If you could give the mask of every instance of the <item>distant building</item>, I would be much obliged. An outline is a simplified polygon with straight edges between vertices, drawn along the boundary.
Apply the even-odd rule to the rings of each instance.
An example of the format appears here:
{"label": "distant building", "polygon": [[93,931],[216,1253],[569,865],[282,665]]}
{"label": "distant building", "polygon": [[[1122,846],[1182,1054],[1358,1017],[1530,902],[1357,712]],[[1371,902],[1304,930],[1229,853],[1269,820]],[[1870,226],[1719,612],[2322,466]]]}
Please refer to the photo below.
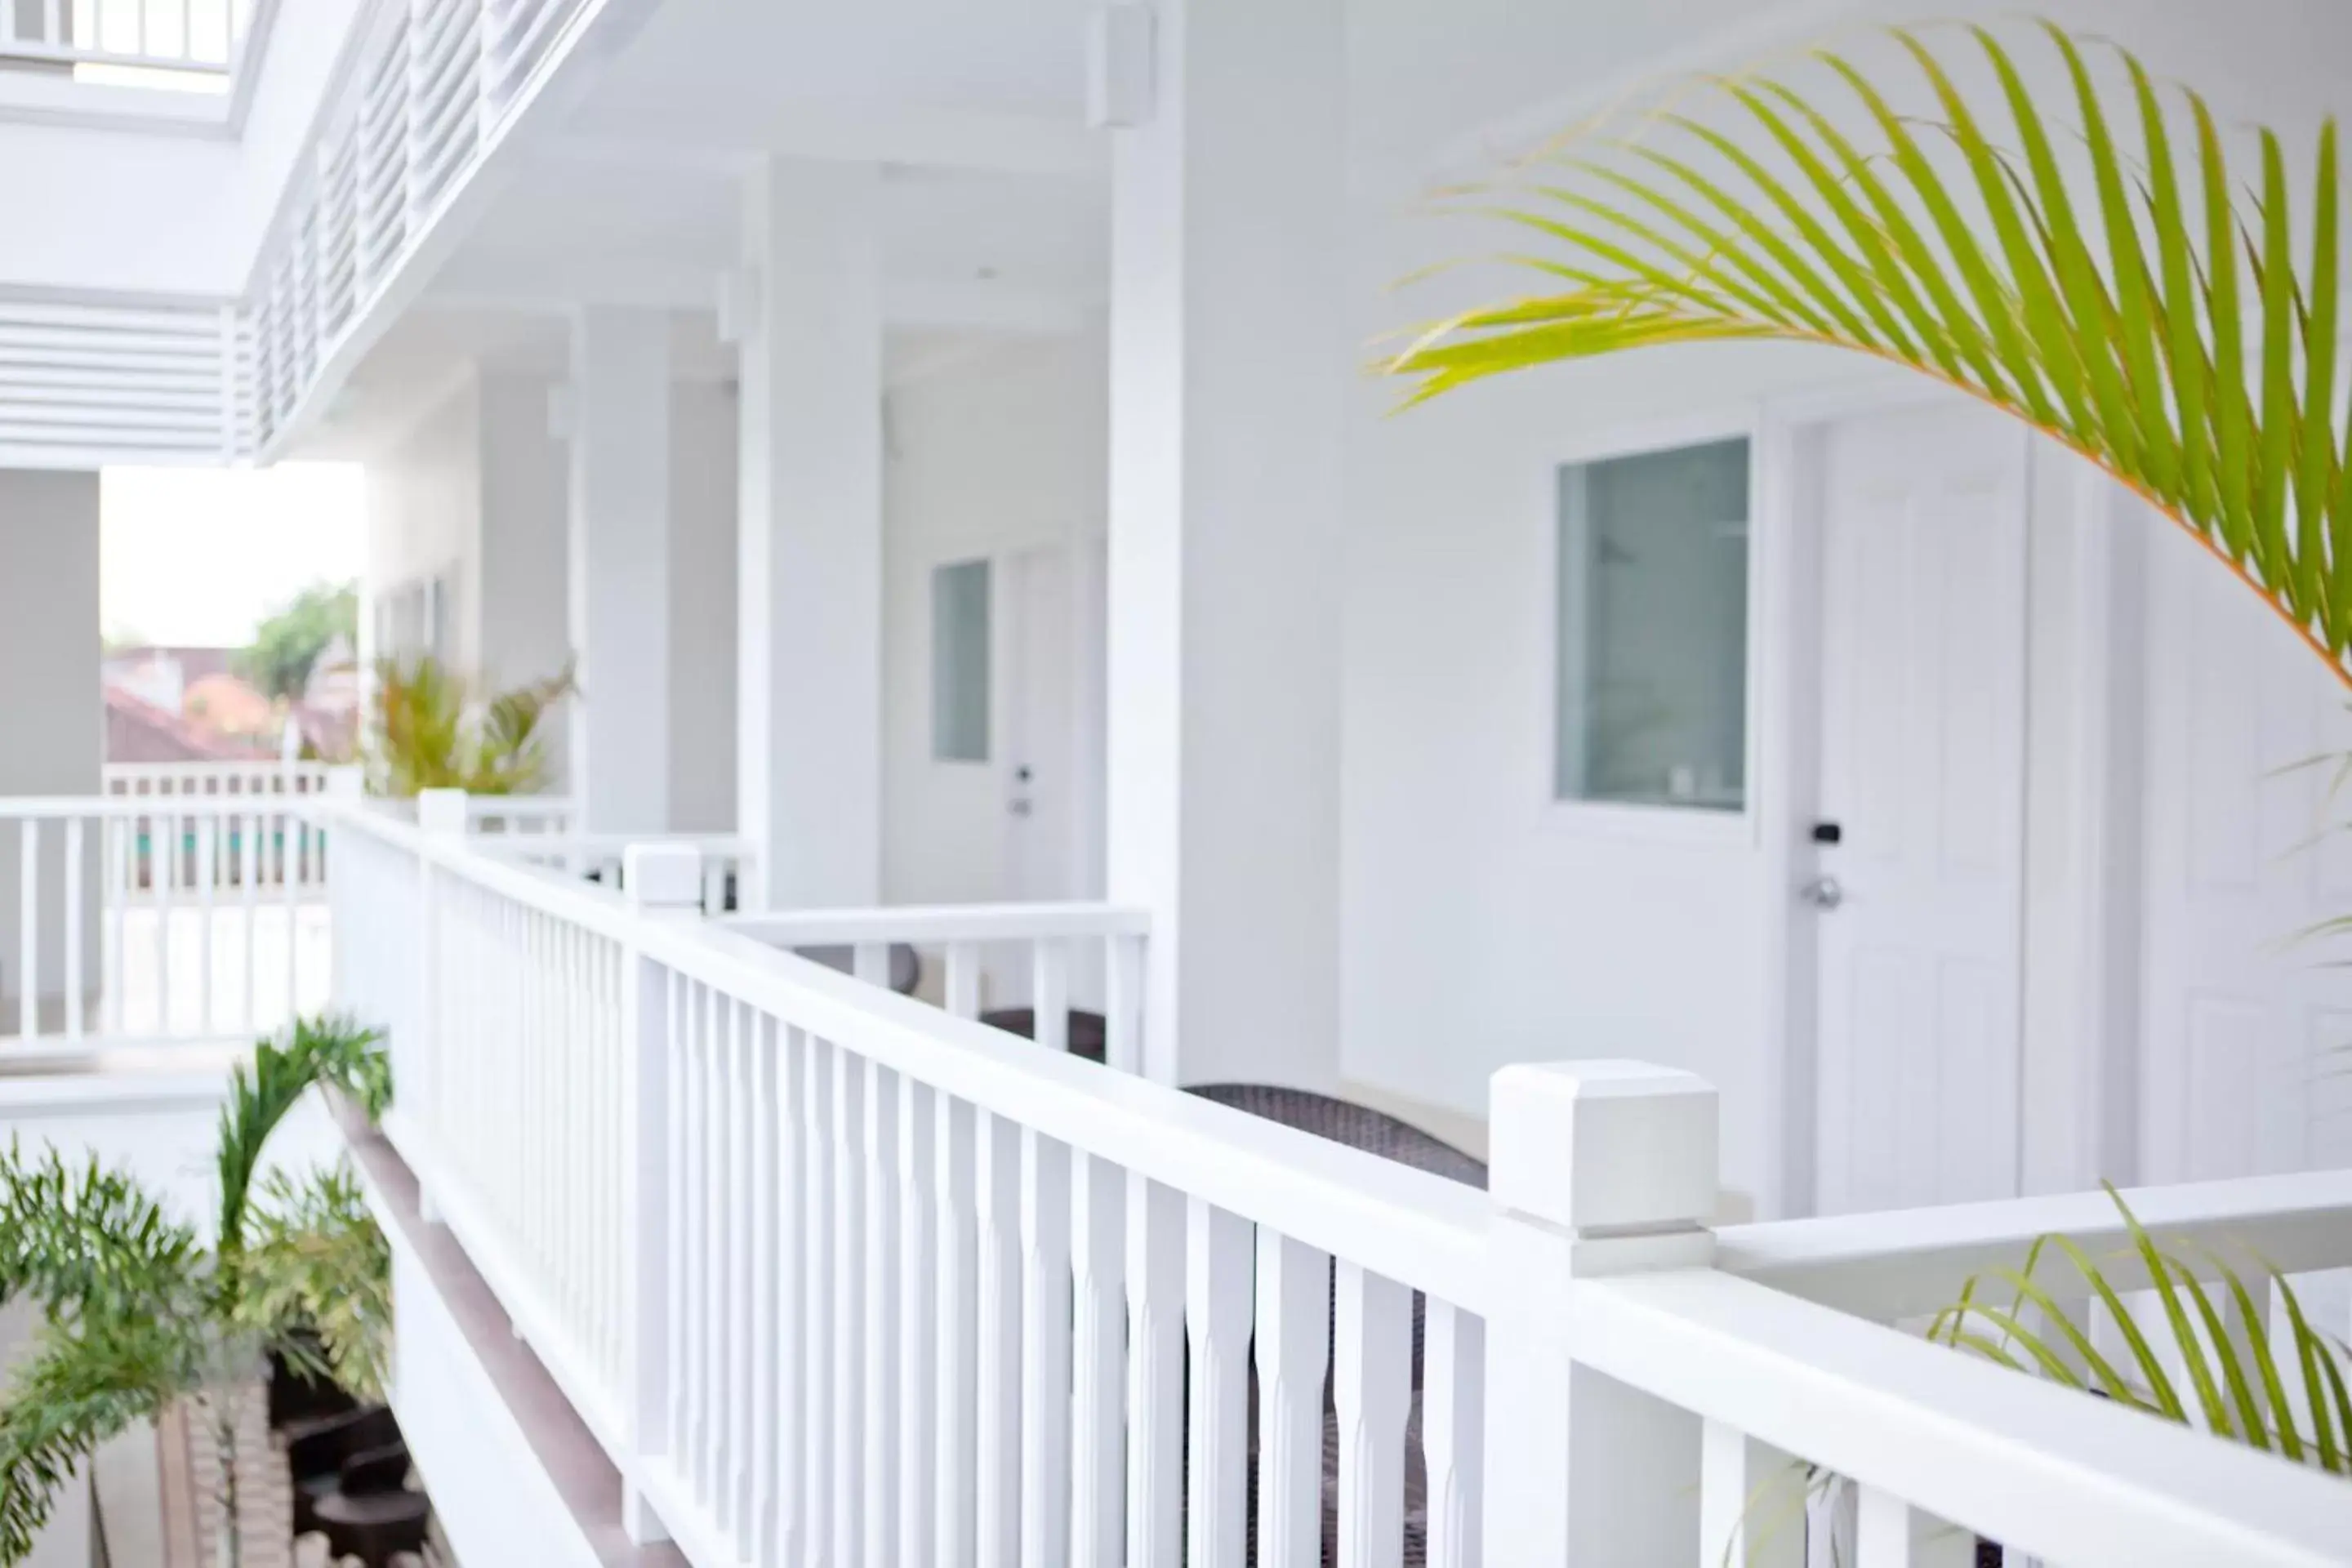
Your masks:
{"label": "distant building", "polygon": [[106,712],[106,762],[131,763],[215,760],[269,761],[271,750],[248,738],[228,736],[209,730],[181,714],[148,701],[122,686],[110,685],[103,690]]}

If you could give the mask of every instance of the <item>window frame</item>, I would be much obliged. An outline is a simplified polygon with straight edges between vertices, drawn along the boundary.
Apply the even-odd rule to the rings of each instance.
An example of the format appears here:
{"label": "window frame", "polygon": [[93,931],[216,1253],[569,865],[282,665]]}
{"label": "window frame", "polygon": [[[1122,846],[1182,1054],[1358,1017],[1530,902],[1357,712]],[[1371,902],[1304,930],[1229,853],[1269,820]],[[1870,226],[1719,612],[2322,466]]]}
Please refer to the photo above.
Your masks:
{"label": "window frame", "polygon": [[[1763,759],[1766,580],[1778,530],[1769,508],[1767,421],[1759,408],[1748,407],[1598,429],[1550,447],[1536,480],[1539,570],[1534,575],[1540,600],[1537,656],[1538,732],[1533,784],[1540,820],[1547,830],[1622,840],[1711,846],[1751,846],[1760,837],[1759,773]],[[1746,618],[1743,655],[1742,803],[1736,811],[1650,803],[1562,798],[1558,793],[1558,768],[1565,700],[1562,637],[1565,628],[1560,574],[1562,470],[1571,467],[1736,440],[1748,441]]]}

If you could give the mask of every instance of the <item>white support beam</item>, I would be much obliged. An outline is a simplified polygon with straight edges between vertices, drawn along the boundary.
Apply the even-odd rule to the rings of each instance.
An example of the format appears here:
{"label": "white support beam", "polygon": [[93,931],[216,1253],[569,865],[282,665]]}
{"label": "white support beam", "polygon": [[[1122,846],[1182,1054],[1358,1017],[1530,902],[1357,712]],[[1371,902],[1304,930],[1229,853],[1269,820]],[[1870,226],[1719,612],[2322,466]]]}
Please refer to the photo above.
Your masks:
{"label": "white support beam", "polygon": [[872,165],[767,161],[746,177],[743,260],[757,276],[741,337],[737,828],[760,847],[746,908],[856,906],[880,900],[882,523],[881,314],[877,239],[877,172]]}
{"label": "white support beam", "polygon": [[1343,307],[1344,69],[1342,0],[1169,0],[1156,8],[1151,119],[1113,133],[1108,791],[1110,897],[1152,910],[1145,1049],[1150,1077],[1185,1081],[1243,1079],[1329,1089],[1338,1075],[1341,420],[1352,355]]}
{"label": "white support beam", "polygon": [[670,482],[669,321],[666,312],[590,306],[575,317],[572,344],[568,617],[582,695],[568,712],[569,778],[585,831],[656,832],[668,828]]}

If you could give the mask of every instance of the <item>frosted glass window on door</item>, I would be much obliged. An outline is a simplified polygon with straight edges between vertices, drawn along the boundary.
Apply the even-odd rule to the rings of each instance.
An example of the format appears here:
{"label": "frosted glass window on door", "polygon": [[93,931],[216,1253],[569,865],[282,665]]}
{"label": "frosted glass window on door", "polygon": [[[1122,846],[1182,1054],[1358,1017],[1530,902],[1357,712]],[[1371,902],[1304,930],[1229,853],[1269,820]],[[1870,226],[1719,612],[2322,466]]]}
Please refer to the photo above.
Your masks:
{"label": "frosted glass window on door", "polygon": [[980,763],[988,761],[991,679],[990,563],[982,560],[939,566],[933,569],[931,589],[932,754],[935,761]]}
{"label": "frosted glass window on door", "polygon": [[1554,795],[1563,800],[1735,812],[1744,809],[1747,709],[1749,442],[1735,439],[1561,467],[1558,478],[1558,626]]}

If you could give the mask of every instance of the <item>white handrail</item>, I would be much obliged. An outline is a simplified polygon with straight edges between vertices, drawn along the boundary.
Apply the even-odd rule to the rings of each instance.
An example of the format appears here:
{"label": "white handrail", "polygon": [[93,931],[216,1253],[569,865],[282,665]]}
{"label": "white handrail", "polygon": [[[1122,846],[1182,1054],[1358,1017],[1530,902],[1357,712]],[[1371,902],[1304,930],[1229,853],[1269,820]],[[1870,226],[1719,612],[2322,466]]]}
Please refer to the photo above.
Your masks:
{"label": "white handrail", "polygon": [[771,911],[729,916],[715,922],[720,928],[765,944],[791,948],[887,942],[927,943],[1145,935],[1150,924],[1148,911],[1138,908],[1086,902],[913,906]]}
{"label": "white handrail", "polygon": [[1578,1362],[1726,1427],[2000,1542],[2007,1551],[2077,1567],[2311,1568],[2341,1563],[2352,1534],[2352,1489],[2343,1479],[2001,1368],[1710,1268],[1578,1282],[1570,1290],[1561,1332]]}
{"label": "white handrail", "polygon": [[[2036,1237],[2063,1233],[2097,1258],[2105,1276],[2118,1291],[2145,1288],[2149,1281],[2114,1199],[2102,1191],[1732,1227],[1718,1231],[1717,1268],[1873,1321],[1890,1321],[1933,1312],[1956,1300],[1966,1280],[1997,1268],[2019,1268]],[[2290,1274],[2342,1266],[2352,1254],[2352,1171],[2331,1171],[2125,1190],[2120,1195],[2139,1221],[2179,1262],[2210,1277],[2221,1259],[2236,1259]]]}
{"label": "white handrail", "polygon": [[562,920],[604,940],[628,943],[655,963],[949,1092],[961,1100],[1265,1224],[1322,1249],[1355,1258],[1383,1275],[1474,1309],[1487,1204],[1474,1189],[1089,1063],[1034,1050],[1005,1035],[707,922],[688,927],[648,921],[625,905],[481,853],[477,840],[442,838],[329,799],[315,807],[321,818],[358,828],[522,907]]}

